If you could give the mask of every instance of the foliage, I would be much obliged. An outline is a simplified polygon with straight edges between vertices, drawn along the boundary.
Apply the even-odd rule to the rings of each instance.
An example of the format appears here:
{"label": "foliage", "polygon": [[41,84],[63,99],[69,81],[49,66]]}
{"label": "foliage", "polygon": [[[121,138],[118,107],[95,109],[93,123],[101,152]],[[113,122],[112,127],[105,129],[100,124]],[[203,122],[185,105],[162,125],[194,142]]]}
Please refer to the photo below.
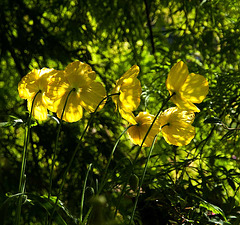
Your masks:
{"label": "foliage", "polygon": [[[139,79],[142,86],[141,103],[135,114],[145,110],[155,116],[168,94],[165,84],[168,72],[177,61],[182,60],[188,65],[189,71],[203,75],[209,82],[210,91],[205,100],[196,106],[202,111],[197,113],[193,124],[197,133],[189,145],[178,147],[167,144],[161,135],[157,138],[147,169],[134,218],[134,224],[229,224],[238,225],[240,221],[239,163],[240,157],[240,138],[239,134],[240,112],[240,76],[239,72],[240,52],[240,5],[239,1],[197,0],[172,1],[148,0],[121,0],[85,0],[58,1],[32,0],[0,0],[0,7],[0,88],[0,208],[0,224],[6,225],[14,223],[25,130],[28,115],[26,101],[19,98],[17,86],[22,77],[34,69],[48,68],[63,69],[71,62],[77,60],[88,63],[98,75],[98,80],[104,83],[107,93],[111,93],[112,88],[116,81],[135,63],[140,69]],[[90,163],[92,167],[89,172],[84,197],[83,218],[87,218],[90,224],[128,224],[134,205],[136,194],[135,186],[139,184],[149,152],[149,148],[143,148],[136,161],[133,175],[124,195],[119,202],[122,190],[131,170],[138,147],[131,143],[127,135],[122,136],[109,166],[105,184],[100,196],[95,195],[104,176],[105,169],[115,143],[127,125],[116,110],[114,103],[109,99],[103,109],[97,113],[81,143],[80,148],[67,175],[63,190],[53,218],[56,224],[76,224],[79,217],[84,182]],[[26,172],[26,190],[21,216],[21,224],[45,224],[47,215],[51,215],[64,172],[81,135],[91,116],[87,111],[79,122],[62,124],[54,171],[52,194],[50,202],[47,198],[52,157],[59,121],[52,112],[46,121],[32,121],[28,148]],[[118,211],[114,220],[116,206]],[[88,209],[92,210],[88,217]],[[174,105],[169,101],[168,106]]]}

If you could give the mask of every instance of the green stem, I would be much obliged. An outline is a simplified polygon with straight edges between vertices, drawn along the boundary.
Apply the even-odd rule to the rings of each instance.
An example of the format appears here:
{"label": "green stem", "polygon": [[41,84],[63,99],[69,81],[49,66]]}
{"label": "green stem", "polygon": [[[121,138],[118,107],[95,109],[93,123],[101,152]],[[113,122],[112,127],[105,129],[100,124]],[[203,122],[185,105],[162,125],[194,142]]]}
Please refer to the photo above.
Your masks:
{"label": "green stem", "polygon": [[165,102],[164,102],[156,115],[153,121],[144,137],[140,147],[139,148],[137,153],[133,162],[133,168],[134,166],[136,161],[140,153],[143,146],[143,144],[145,141],[150,131],[153,126],[159,115],[163,109],[164,107],[168,102],[176,93],[175,92],[171,95],[169,95]]}
{"label": "green stem", "polygon": [[153,121],[149,127],[144,137],[140,147],[139,148],[133,162],[132,170],[131,174],[130,172],[128,178],[126,181],[123,186],[123,188],[121,192],[117,206],[115,210],[114,218],[115,217],[116,217],[117,212],[118,208],[120,205],[121,200],[124,194],[131,175],[133,173],[136,162],[139,155],[143,146],[143,144],[145,141],[150,131],[159,115],[165,106],[171,98],[172,97],[177,93],[174,92],[173,94],[168,96],[164,103],[162,105],[155,117]]}
{"label": "green stem", "polygon": [[56,158],[56,154],[58,145],[59,138],[62,125],[62,120],[65,110],[67,103],[68,100],[70,95],[75,89],[72,89],[68,94],[68,95],[65,102],[61,116],[60,121],[57,132],[56,143],[55,141],[55,146],[53,154],[52,163],[50,174],[50,183],[48,196],[48,200],[50,199],[52,190],[52,184],[53,172]]}
{"label": "green stem", "polygon": [[137,195],[136,197],[134,206],[131,217],[129,224],[130,225],[132,224],[133,220],[137,205],[140,194],[140,192],[143,182],[146,172],[149,160],[154,146],[155,141],[157,137],[157,135],[155,136],[150,149],[146,163],[144,169],[140,182],[138,189]]}
{"label": "green stem", "polygon": [[[23,194],[25,189],[26,178],[25,171],[26,167],[27,149],[27,144],[28,146],[30,132],[31,120],[33,109],[34,103],[37,96],[37,95],[42,92],[39,90],[35,95],[33,99],[31,109],[27,122],[27,126],[25,130],[24,141],[24,145],[22,162],[20,176],[19,186],[19,190],[18,192]],[[22,194],[20,197],[19,195],[17,207],[15,224],[18,225],[20,222],[21,211],[22,201]]]}
{"label": "green stem", "polygon": [[[55,147],[53,153],[52,163],[50,173],[50,180],[48,196],[48,200],[50,200],[51,195],[52,191],[52,187],[53,173],[54,168],[56,159],[57,148],[58,146],[59,138],[62,125],[62,121],[63,121],[62,119],[66,108],[67,102],[71,93],[76,90],[75,89],[74,87],[68,94],[65,102],[61,116],[59,125],[58,126],[57,134],[56,138]],[[48,213],[47,215],[47,222],[48,220]]]}
{"label": "green stem", "polygon": [[66,169],[63,175],[62,182],[60,186],[56,201],[55,202],[52,213],[51,212],[50,220],[50,222],[56,209],[57,204],[59,199],[59,197],[62,191],[62,189],[64,185],[67,174],[72,164],[79,149],[81,144],[82,139],[91,123],[92,123],[94,116],[96,113],[99,107],[102,103],[103,102],[110,97],[115,95],[119,95],[119,93],[117,93],[109,95],[102,99],[98,105],[93,113],[92,113],[90,118],[82,134],[74,151]]}
{"label": "green stem", "polygon": [[131,124],[131,125],[128,126],[121,134],[117,140],[112,151],[107,164],[105,169],[103,178],[100,184],[99,191],[98,189],[98,193],[99,195],[102,190],[106,182],[107,174],[108,169],[114,153],[122,136],[123,136],[130,127],[135,126]]}
{"label": "green stem", "polygon": [[90,164],[88,169],[87,172],[84,182],[84,184],[82,194],[81,200],[80,211],[79,224],[82,224],[83,212],[84,199],[86,187],[88,176],[92,166],[92,164]]}

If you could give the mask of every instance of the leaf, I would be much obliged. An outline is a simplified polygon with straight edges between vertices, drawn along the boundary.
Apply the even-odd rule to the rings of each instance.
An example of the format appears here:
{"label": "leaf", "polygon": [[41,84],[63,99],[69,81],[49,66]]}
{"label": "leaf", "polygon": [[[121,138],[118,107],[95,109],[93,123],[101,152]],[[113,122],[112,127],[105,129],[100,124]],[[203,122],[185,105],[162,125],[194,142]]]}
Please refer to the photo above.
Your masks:
{"label": "leaf", "polygon": [[9,116],[9,121],[5,122],[0,122],[0,127],[6,127],[15,126],[20,124],[23,123],[23,120],[14,116],[9,115],[11,116]]}
{"label": "leaf", "polygon": [[60,120],[56,117],[52,115],[48,114],[47,116],[51,119],[55,120],[57,123],[58,124],[60,124]]}
{"label": "leaf", "polygon": [[227,219],[222,209],[217,206],[210,203],[202,199],[200,202],[200,205],[198,206],[205,208],[210,211],[216,214],[218,214],[222,215],[225,221],[227,221]]}
{"label": "leaf", "polygon": [[[40,196],[29,193],[30,194],[26,193],[23,195],[28,197],[27,201],[25,204],[28,202],[29,203],[36,205],[40,205],[41,207],[47,211],[48,215],[50,215],[53,209],[56,199],[56,197],[51,197],[49,201],[47,196]],[[59,225],[67,225],[66,221],[64,220],[60,214],[59,215],[58,209],[62,209],[66,214],[69,217],[74,220],[75,224],[77,221],[77,219],[72,216],[68,211],[61,201],[59,199],[56,210],[53,217],[54,222]],[[0,207],[0,214],[2,217],[1,213],[4,212],[4,209],[7,208],[12,205],[13,206],[15,206],[18,200],[18,197],[22,194],[16,194],[14,195],[5,195],[8,197],[3,203]]]}

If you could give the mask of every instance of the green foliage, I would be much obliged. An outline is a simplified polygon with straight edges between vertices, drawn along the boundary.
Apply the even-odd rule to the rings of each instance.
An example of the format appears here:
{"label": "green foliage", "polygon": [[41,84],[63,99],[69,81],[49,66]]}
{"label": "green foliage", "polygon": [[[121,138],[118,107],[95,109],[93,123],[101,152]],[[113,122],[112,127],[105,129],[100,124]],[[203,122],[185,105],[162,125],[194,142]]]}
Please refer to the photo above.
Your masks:
{"label": "green foliage", "polygon": [[[182,147],[169,146],[160,135],[155,145],[142,187],[133,224],[205,224],[227,224],[238,225],[240,221],[240,195],[239,188],[240,136],[239,132],[240,116],[240,75],[239,71],[240,53],[240,1],[198,0],[171,1],[167,0],[122,1],[112,0],[61,1],[31,0],[0,0],[0,96],[0,223],[4,225],[13,224],[15,213],[24,140],[24,131],[28,115],[25,101],[19,98],[17,90],[18,81],[32,69],[45,67],[61,69],[74,60],[80,60],[91,65],[105,86],[109,94],[116,80],[133,65],[137,64],[141,70],[139,78],[143,89],[140,106],[136,113],[145,110],[155,115],[168,94],[165,85],[167,74],[176,61],[181,60],[187,63],[190,72],[201,74],[208,79],[210,88],[207,98],[197,106],[201,109],[193,124],[196,129],[196,136],[189,145]],[[116,112],[114,104],[109,100],[104,107],[94,118],[69,171],[53,220],[55,224],[76,224],[79,218],[81,199],[85,176],[90,164],[92,168],[88,175],[83,212],[83,217],[95,224],[128,224],[136,196],[135,189],[138,184],[137,178],[141,177],[148,153],[148,149],[143,149],[138,158],[130,183],[120,201],[121,191],[131,171],[133,161],[138,148],[131,144],[127,136],[121,138],[110,164],[106,183],[100,195],[97,195],[106,165],[114,145],[119,136],[127,125]],[[46,215],[50,215],[66,168],[80,136],[90,118],[86,112],[80,122],[72,123],[63,123],[57,153],[53,179],[52,197],[48,201],[49,178],[57,127],[59,123],[54,114],[49,115],[49,120],[42,122],[32,121],[27,157],[25,202],[22,207],[21,224],[45,224]],[[115,219],[113,214],[118,207]]]}

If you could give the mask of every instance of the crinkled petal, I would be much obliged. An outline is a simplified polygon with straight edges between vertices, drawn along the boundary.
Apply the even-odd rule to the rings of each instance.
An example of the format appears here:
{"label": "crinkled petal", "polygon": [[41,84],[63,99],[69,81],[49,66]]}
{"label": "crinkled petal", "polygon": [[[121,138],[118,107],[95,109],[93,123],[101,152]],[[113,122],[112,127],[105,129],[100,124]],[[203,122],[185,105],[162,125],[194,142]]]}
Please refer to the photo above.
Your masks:
{"label": "crinkled petal", "polygon": [[168,77],[166,81],[166,86],[169,91],[173,92],[177,92],[182,86],[186,80],[189,73],[187,66],[184,62],[180,61],[174,65],[171,69],[168,75]]}
{"label": "crinkled petal", "polygon": [[133,111],[137,109],[140,103],[140,98],[142,90],[141,89],[141,85],[140,81],[136,78],[129,78],[124,80],[120,90],[120,94],[119,99],[121,101],[122,105],[126,111]]}
{"label": "crinkled petal", "polygon": [[131,141],[132,142],[136,145],[141,145],[142,140],[140,134],[140,132],[138,126],[135,125],[135,126],[130,127],[127,132],[128,132],[129,137]]}
{"label": "crinkled petal", "polygon": [[[120,95],[120,89],[123,82],[123,80],[119,81],[121,80],[117,80],[116,84],[111,93],[112,94],[117,94],[119,93]],[[116,109],[119,103],[119,95],[113,95],[112,98],[113,102],[115,103],[116,107]]]}
{"label": "crinkled petal", "polygon": [[183,110],[191,111],[196,112],[200,112],[199,108],[192,103],[192,102],[181,96],[177,93],[177,94],[172,97],[171,96],[171,101],[173,101],[176,105],[178,107]]}
{"label": "crinkled petal", "polygon": [[180,121],[175,121],[175,122],[170,124],[169,126],[165,126],[161,129],[163,136],[167,143],[178,146],[183,146],[189,144],[194,137],[195,135],[195,128],[191,125],[188,123],[187,123]]}
{"label": "crinkled petal", "polygon": [[63,116],[63,118],[62,119],[67,122],[75,122],[81,119],[83,114],[83,110],[81,105],[80,104],[80,96],[79,94],[75,92],[71,92],[71,93],[67,99],[68,93],[65,93],[65,94],[61,99],[60,101],[58,100],[56,108],[57,117],[60,118],[61,118],[66,100],[67,100],[67,101]]}
{"label": "crinkled petal", "polygon": [[76,62],[71,63],[66,67],[65,72],[66,79],[68,80],[71,85],[77,88],[78,87],[82,87],[88,85],[95,80],[96,76],[95,72],[91,69],[90,65],[83,63],[79,61],[74,61]]}
{"label": "crinkled petal", "polygon": [[119,110],[119,112],[123,119],[127,120],[129,123],[134,125],[137,124],[134,114],[130,111],[131,112],[126,111],[120,107]]}
{"label": "crinkled petal", "polygon": [[137,65],[133,65],[128,71],[126,71],[120,79],[121,79],[136,78],[138,75],[140,70],[138,66]]}
{"label": "crinkled petal", "polygon": [[208,81],[206,80],[204,76],[192,73],[190,73],[185,82],[179,91],[183,97],[187,99],[191,102],[196,103],[201,103],[208,93],[209,89]]}
{"label": "crinkled petal", "polygon": [[[102,99],[106,97],[106,91],[103,85],[99,82],[92,82],[87,88],[83,88],[80,94],[80,103],[84,108],[86,110],[89,112],[93,112],[96,108]],[[105,101],[99,106],[98,110],[101,110],[103,107],[105,103]]]}
{"label": "crinkled petal", "polygon": [[190,111],[183,110],[177,107],[173,107],[169,108],[160,114],[159,119],[160,126],[164,126],[165,124],[170,123],[173,121],[184,121],[184,122],[192,124],[195,118],[195,116],[194,112]]}
{"label": "crinkled petal", "polygon": [[46,92],[49,84],[51,80],[52,77],[58,73],[58,71],[53,69],[45,68],[44,68],[40,70],[39,79],[37,81],[39,89],[43,91],[44,92]]}
{"label": "crinkled petal", "polygon": [[26,74],[26,76],[24,76],[18,84],[18,90],[20,98],[25,99],[31,98],[33,97],[35,93],[31,93],[29,90],[29,89],[26,88],[28,81],[29,83],[29,78]]}
{"label": "crinkled petal", "polygon": [[49,99],[56,100],[61,98],[72,89],[68,81],[65,77],[65,75],[64,71],[58,71],[52,78],[51,76],[50,82],[47,88],[46,95]]}
{"label": "crinkled petal", "polygon": [[[47,108],[43,99],[43,97],[41,93],[39,93],[36,97],[34,101],[33,109],[32,111],[32,115],[35,119],[39,120],[43,121],[41,120],[46,120],[47,118]],[[33,103],[33,99],[28,99],[27,105],[28,107],[29,112],[31,111],[32,103]]]}
{"label": "crinkled petal", "polygon": [[[132,142],[137,145],[141,145],[141,144],[151,125],[153,121],[154,117],[154,116],[146,112],[140,112],[136,118],[136,120],[138,124],[134,126],[129,128],[128,131],[129,136]],[[155,136],[159,133],[159,122],[156,120],[148,134],[144,142],[143,146],[145,147],[149,147],[151,146]]]}

